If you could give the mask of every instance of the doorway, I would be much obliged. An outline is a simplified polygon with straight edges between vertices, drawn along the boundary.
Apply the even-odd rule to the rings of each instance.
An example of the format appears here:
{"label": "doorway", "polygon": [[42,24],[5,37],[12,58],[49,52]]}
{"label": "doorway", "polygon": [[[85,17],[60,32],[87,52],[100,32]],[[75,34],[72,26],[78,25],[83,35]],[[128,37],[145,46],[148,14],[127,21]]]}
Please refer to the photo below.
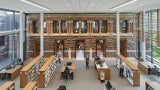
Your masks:
{"label": "doorway", "polygon": [[55,53],[53,54],[57,55],[58,52],[60,52],[63,58],[64,56],[64,40],[55,40],[55,45],[54,49]]}
{"label": "doorway", "polygon": [[126,39],[122,40],[120,42],[120,54],[124,56],[125,58],[127,55],[127,51],[126,47],[127,49],[126,44]]}
{"label": "doorway", "polygon": [[105,40],[101,39],[97,39],[96,42],[96,56],[100,57],[101,58],[105,57],[106,55],[106,44]]}
{"label": "doorway", "polygon": [[33,56],[33,58],[38,57],[36,56],[40,55],[40,42],[38,41],[34,41]]}
{"label": "doorway", "polygon": [[84,60],[85,52],[84,53],[85,49],[85,41],[83,40],[76,40],[75,49],[76,54],[75,57],[76,55],[76,60]]}

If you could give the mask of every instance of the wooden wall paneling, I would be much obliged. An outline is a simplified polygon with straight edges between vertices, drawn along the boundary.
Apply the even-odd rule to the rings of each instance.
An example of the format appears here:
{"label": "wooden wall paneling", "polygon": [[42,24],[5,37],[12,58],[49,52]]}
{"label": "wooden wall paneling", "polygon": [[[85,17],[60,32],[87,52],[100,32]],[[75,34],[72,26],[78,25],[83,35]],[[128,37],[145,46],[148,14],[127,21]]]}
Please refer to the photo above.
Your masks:
{"label": "wooden wall paneling", "polygon": [[59,26],[59,35],[61,32],[61,22],[62,21],[58,20]]}
{"label": "wooden wall paneling", "polygon": [[46,29],[48,34],[48,28],[49,30],[48,26],[49,22],[47,20],[46,23]]}
{"label": "wooden wall paneling", "polygon": [[51,33],[51,21],[49,21],[48,32],[49,33]]}
{"label": "wooden wall paneling", "polygon": [[132,20],[130,23],[130,30],[129,30],[131,34],[132,32]]}
{"label": "wooden wall paneling", "polygon": [[70,21],[69,20],[67,24],[68,30],[67,28],[67,33],[70,33]]}
{"label": "wooden wall paneling", "polygon": [[33,21],[31,21],[31,32],[34,33],[33,26]]}
{"label": "wooden wall paneling", "polygon": [[87,21],[87,33],[89,33],[89,21]]}
{"label": "wooden wall paneling", "polygon": [[91,22],[91,31],[89,32],[93,33],[93,19]]}
{"label": "wooden wall paneling", "polygon": [[70,25],[71,27],[70,31],[71,31],[72,34],[73,32],[73,20],[72,20]]}
{"label": "wooden wall paneling", "polygon": [[50,23],[51,22],[47,21],[46,22],[47,26],[46,24],[47,29],[47,33],[51,33],[50,32],[49,30],[50,30],[49,26],[50,28]]}
{"label": "wooden wall paneling", "polygon": [[111,26],[110,33],[113,33],[113,29],[114,25],[113,26],[114,22],[115,21],[111,21],[111,25],[109,26]]}
{"label": "wooden wall paneling", "polygon": [[81,25],[82,27],[81,21],[79,21],[79,34],[81,34]]}
{"label": "wooden wall paneling", "polygon": [[120,50],[121,56],[122,54],[125,58],[127,55],[127,50],[126,39],[122,40],[120,42]]}
{"label": "wooden wall paneling", "polygon": [[51,22],[50,26],[51,24],[50,29],[50,33],[53,33],[53,21],[51,21]]}
{"label": "wooden wall paneling", "polygon": [[50,33],[51,33],[52,21],[50,21],[49,25],[50,23],[49,32]]}
{"label": "wooden wall paneling", "polygon": [[132,22],[130,20],[129,27],[129,33],[131,33],[132,29]]}
{"label": "wooden wall paneling", "polygon": [[110,21],[108,21],[108,24],[107,29],[108,27],[107,33],[110,33]]}
{"label": "wooden wall paneling", "polygon": [[126,29],[126,33],[129,33],[130,31],[130,23],[131,22],[127,21]]}
{"label": "wooden wall paneling", "polygon": [[131,33],[134,33],[134,25],[132,21],[131,25],[132,29],[131,27]]}
{"label": "wooden wall paneling", "polygon": [[102,24],[102,20],[99,20],[99,33],[101,33]]}
{"label": "wooden wall paneling", "polygon": [[106,33],[108,33],[108,19],[107,21],[107,25],[106,23],[107,29],[106,27],[107,31]]}
{"label": "wooden wall paneling", "polygon": [[89,33],[91,33],[91,21],[89,21]]}
{"label": "wooden wall paneling", "polygon": [[31,33],[35,33],[33,31],[33,21],[30,21],[30,29]]}
{"label": "wooden wall paneling", "polygon": [[67,25],[67,33],[69,33],[69,21],[68,20],[66,21]]}
{"label": "wooden wall paneling", "polygon": [[87,33],[90,33],[90,21],[86,21],[89,23],[87,24],[88,28]]}

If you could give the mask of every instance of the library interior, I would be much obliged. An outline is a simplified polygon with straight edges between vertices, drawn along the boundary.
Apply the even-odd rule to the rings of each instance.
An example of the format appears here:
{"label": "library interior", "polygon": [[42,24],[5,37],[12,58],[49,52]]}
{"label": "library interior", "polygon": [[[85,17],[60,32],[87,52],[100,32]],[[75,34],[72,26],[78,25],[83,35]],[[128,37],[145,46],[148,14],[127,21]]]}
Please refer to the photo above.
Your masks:
{"label": "library interior", "polygon": [[0,0],[0,90],[160,90],[160,17],[160,0],[86,0]]}

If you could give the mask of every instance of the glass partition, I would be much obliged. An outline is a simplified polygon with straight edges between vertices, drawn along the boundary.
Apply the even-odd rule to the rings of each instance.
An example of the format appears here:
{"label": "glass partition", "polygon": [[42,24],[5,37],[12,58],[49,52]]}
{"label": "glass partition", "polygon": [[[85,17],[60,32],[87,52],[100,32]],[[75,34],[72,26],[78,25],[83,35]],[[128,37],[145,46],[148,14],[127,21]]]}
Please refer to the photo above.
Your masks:
{"label": "glass partition", "polygon": [[19,16],[19,12],[12,11],[8,11],[0,10],[0,32],[3,31],[8,31],[16,29],[19,29],[19,22],[20,20]]}

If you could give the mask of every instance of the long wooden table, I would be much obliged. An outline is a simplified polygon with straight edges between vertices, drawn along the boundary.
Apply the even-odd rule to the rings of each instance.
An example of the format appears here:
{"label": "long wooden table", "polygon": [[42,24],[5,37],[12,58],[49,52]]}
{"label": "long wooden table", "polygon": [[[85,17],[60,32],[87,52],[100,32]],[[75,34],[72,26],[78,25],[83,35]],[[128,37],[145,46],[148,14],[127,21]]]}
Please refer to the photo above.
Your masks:
{"label": "long wooden table", "polygon": [[[70,72],[73,80],[74,80],[74,76],[75,64],[72,64],[70,68],[71,69]],[[60,78],[61,77],[62,80],[63,73],[65,69],[65,67],[67,66],[63,65],[60,72],[61,74]]]}
{"label": "long wooden table", "polygon": [[110,70],[108,66],[107,66],[105,62],[102,64],[104,66],[100,66],[100,63],[99,65],[96,61],[95,64],[95,69],[97,70],[98,76],[99,81],[101,76],[100,73],[103,72],[104,72],[104,76],[105,74],[104,78],[105,80],[109,80],[110,78]]}
{"label": "long wooden table", "polygon": [[14,67],[16,68],[7,69],[9,70],[0,71],[0,78],[2,74],[9,74],[11,76],[10,79],[10,80],[14,80],[19,74],[21,69],[22,69],[22,66],[20,65],[18,66]]}

